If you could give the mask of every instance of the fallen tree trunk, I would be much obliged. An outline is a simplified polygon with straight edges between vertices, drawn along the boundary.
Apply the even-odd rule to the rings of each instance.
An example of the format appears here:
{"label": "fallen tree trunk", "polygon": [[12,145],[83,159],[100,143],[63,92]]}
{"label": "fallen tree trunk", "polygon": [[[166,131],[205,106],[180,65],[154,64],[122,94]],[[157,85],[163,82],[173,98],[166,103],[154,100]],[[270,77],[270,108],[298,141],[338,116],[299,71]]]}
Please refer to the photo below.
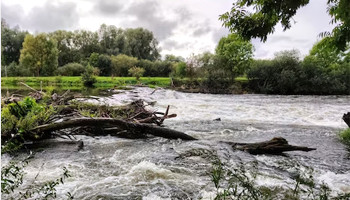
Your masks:
{"label": "fallen tree trunk", "polygon": [[289,145],[287,140],[281,137],[276,137],[268,141],[255,143],[237,143],[225,142],[232,146],[233,149],[245,151],[251,154],[257,155],[260,154],[282,154],[283,152],[292,151],[304,151],[308,152],[309,151],[316,150],[316,148],[312,148],[300,146],[297,146]]}
{"label": "fallen tree trunk", "polygon": [[344,121],[348,126],[350,129],[350,112],[346,113],[345,113],[342,118]]}
{"label": "fallen tree trunk", "polygon": [[146,124],[134,123],[127,122],[123,120],[121,120],[110,118],[78,118],[56,123],[42,125],[30,130],[34,132],[47,134],[51,132],[63,129],[78,127],[116,127],[120,129],[120,130],[124,130],[131,134],[140,134],[144,135],[148,134],[156,136],[161,137],[172,139],[195,140],[195,138],[184,133],[178,131]]}

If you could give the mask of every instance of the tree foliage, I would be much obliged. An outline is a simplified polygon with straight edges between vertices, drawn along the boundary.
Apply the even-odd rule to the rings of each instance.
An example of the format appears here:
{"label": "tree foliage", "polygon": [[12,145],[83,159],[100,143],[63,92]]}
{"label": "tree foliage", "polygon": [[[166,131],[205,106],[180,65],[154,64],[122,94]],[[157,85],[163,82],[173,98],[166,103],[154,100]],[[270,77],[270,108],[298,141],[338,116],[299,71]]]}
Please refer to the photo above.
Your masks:
{"label": "tree foliage", "polygon": [[55,71],[55,75],[66,76],[80,76],[85,71],[85,67],[82,65],[78,63],[69,63],[65,65],[61,67],[60,67]]}
{"label": "tree foliage", "polygon": [[251,61],[251,59],[253,55],[253,46],[250,42],[245,40],[240,36],[237,34],[230,34],[226,37],[221,38],[217,47],[216,50],[217,55],[221,56],[225,61],[223,66],[228,73],[230,74],[231,78],[232,82],[236,76],[243,74],[245,70],[249,65]]}
{"label": "tree foliage", "polygon": [[126,41],[127,41],[126,48],[123,52],[127,55],[135,57],[139,59],[145,59],[153,61],[159,59],[160,56],[158,48],[157,49],[158,42],[151,31],[141,28],[138,28],[134,29],[126,29],[124,35],[125,33]]}
{"label": "tree foliage", "polygon": [[119,54],[121,55],[111,57],[112,63],[112,75],[115,76],[128,76],[129,72],[129,69],[135,66],[138,62],[137,58],[131,57],[123,54]]}
{"label": "tree foliage", "polygon": [[18,27],[16,28],[11,29],[4,19],[1,19],[1,65],[8,65],[13,62],[17,63],[18,65],[20,56],[20,51],[22,48],[22,44],[27,33],[29,32],[21,31]]}
{"label": "tree foliage", "polygon": [[29,70],[33,74],[37,76],[52,76],[58,65],[58,54],[57,43],[55,40],[51,39],[44,33],[35,36],[28,34],[25,38],[23,43],[23,47],[21,51],[20,60],[21,65]]}
{"label": "tree foliage", "polygon": [[254,91],[259,93],[278,94],[316,94],[320,95],[339,94],[350,94],[350,83],[349,79],[350,75],[350,63],[346,59],[336,63],[337,68],[332,67],[330,66],[335,64],[329,64],[329,66],[316,56],[307,55],[302,62],[300,59],[299,53],[295,50],[291,51],[284,51],[277,54],[273,60],[256,60],[248,73],[249,84]]}
{"label": "tree foliage", "polygon": [[[228,28],[233,32],[237,33],[246,39],[259,38],[263,41],[266,41],[268,35],[274,32],[276,24],[280,22],[284,30],[291,28],[291,19],[296,14],[298,9],[308,4],[310,0],[283,0],[279,1],[269,0],[239,0],[234,3],[230,11],[223,14],[219,19],[223,21],[223,25]],[[327,0],[328,8],[328,13],[331,15],[332,19],[331,23],[335,23],[337,26],[333,29],[332,33],[327,33],[321,34],[331,36],[333,44],[343,51],[350,39],[350,0]],[[254,12],[248,10],[253,8]]]}

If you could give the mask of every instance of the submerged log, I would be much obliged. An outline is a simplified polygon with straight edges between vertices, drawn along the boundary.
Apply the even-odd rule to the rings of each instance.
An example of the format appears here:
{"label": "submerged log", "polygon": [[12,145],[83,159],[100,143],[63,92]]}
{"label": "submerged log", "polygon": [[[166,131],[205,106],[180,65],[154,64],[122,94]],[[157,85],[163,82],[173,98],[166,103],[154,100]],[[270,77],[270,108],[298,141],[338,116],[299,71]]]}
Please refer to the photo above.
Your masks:
{"label": "submerged log", "polygon": [[56,123],[42,125],[35,128],[30,131],[41,133],[49,133],[55,131],[69,128],[80,127],[116,127],[121,130],[125,130],[131,134],[139,134],[146,135],[148,134],[160,137],[172,139],[195,140],[197,139],[182,132],[161,127],[151,125],[147,124],[133,123],[122,120],[110,118],[78,118]]}
{"label": "submerged log", "polygon": [[316,148],[312,148],[300,146],[295,146],[288,144],[287,140],[281,137],[276,137],[268,141],[255,143],[237,143],[225,142],[231,145],[233,149],[245,151],[251,154],[257,155],[260,154],[275,154],[273,155],[282,154],[283,152],[292,151],[304,151],[308,152],[309,151],[316,150]]}
{"label": "submerged log", "polygon": [[350,112],[346,113],[345,112],[342,118],[344,121],[348,126],[350,129]]}

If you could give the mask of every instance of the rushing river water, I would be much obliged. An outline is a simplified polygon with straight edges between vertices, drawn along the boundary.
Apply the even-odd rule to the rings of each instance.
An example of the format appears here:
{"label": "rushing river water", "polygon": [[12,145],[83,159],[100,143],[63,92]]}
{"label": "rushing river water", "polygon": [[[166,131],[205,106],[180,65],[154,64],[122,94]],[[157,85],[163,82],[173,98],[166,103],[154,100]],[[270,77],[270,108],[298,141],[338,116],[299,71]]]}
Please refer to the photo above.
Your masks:
{"label": "rushing river water", "polygon": [[[200,140],[187,142],[179,140],[170,140],[161,138],[130,140],[111,137],[98,137],[94,138],[83,136],[78,138],[84,141],[85,147],[78,152],[73,145],[61,145],[49,147],[37,153],[25,169],[26,184],[33,182],[39,171],[38,182],[56,179],[62,172],[62,167],[67,167],[73,176],[66,180],[65,184],[57,186],[58,198],[65,198],[65,194],[69,192],[77,199],[213,199],[216,193],[214,185],[211,181],[210,172],[212,164],[210,160],[200,156],[180,157],[185,153],[194,149],[213,152],[219,156],[220,160],[233,166],[241,162],[257,161],[260,173],[257,178],[257,184],[271,186],[294,187],[295,181],[291,178],[295,171],[308,169],[303,166],[310,166],[314,168],[313,175],[317,183],[326,182],[334,192],[350,192],[350,152],[337,138],[337,133],[347,125],[341,119],[343,113],[350,111],[350,96],[287,96],[265,95],[225,95],[191,94],[161,89],[156,91],[152,94],[153,89],[147,88],[137,88],[107,97],[102,97],[91,102],[119,105],[141,98],[148,102],[156,102],[150,109],[164,111],[169,104],[171,113],[176,113],[178,117],[166,120],[164,126],[184,132]],[[253,155],[233,149],[220,141],[253,142],[268,140],[277,136],[285,137],[291,144],[318,148],[310,152],[291,152],[283,156]],[[2,158],[2,164],[8,163],[11,158],[5,154]],[[222,121],[213,121],[219,117]]]}

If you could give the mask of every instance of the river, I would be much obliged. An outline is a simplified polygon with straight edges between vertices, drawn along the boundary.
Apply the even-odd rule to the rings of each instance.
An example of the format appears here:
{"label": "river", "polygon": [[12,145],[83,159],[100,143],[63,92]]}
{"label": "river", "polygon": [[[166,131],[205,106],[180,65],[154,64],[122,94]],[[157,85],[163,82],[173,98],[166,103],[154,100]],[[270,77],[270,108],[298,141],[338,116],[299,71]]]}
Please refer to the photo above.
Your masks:
{"label": "river", "polygon": [[[109,137],[97,137],[93,138],[84,136],[77,138],[84,141],[84,148],[78,152],[72,145],[56,145],[37,152],[25,169],[25,181],[24,185],[32,182],[38,173],[37,182],[42,182],[55,179],[62,173],[62,168],[66,166],[72,175],[64,184],[57,187],[58,197],[64,199],[68,191],[77,199],[214,199],[216,190],[211,180],[210,173],[212,162],[204,156],[181,156],[190,151],[212,152],[219,157],[222,162],[232,166],[253,161],[258,163],[259,174],[256,180],[257,185],[291,187],[295,186],[295,180],[291,176],[297,171],[306,171],[309,165],[314,169],[312,173],[317,183],[326,182],[335,194],[339,192],[350,192],[350,152],[337,138],[337,133],[347,125],[341,120],[343,113],[350,111],[350,96],[288,96],[247,94],[243,95],[220,95],[184,93],[163,89],[156,90],[152,95],[153,89],[142,87],[131,90],[105,97],[95,97],[91,102],[113,105],[120,105],[141,98],[148,102],[156,102],[148,108],[164,112],[168,104],[170,105],[170,113],[176,113],[178,117],[165,120],[166,127],[182,131],[200,140],[196,141],[184,141],[159,138],[132,140]],[[317,150],[309,152],[289,152],[285,156],[253,155],[233,149],[220,141],[245,142],[256,142],[268,140],[278,136],[286,138],[292,144],[317,148]],[[2,155],[2,165],[8,163],[11,159],[18,159],[22,156],[12,158],[7,155]],[[220,121],[214,120],[220,117]]]}

